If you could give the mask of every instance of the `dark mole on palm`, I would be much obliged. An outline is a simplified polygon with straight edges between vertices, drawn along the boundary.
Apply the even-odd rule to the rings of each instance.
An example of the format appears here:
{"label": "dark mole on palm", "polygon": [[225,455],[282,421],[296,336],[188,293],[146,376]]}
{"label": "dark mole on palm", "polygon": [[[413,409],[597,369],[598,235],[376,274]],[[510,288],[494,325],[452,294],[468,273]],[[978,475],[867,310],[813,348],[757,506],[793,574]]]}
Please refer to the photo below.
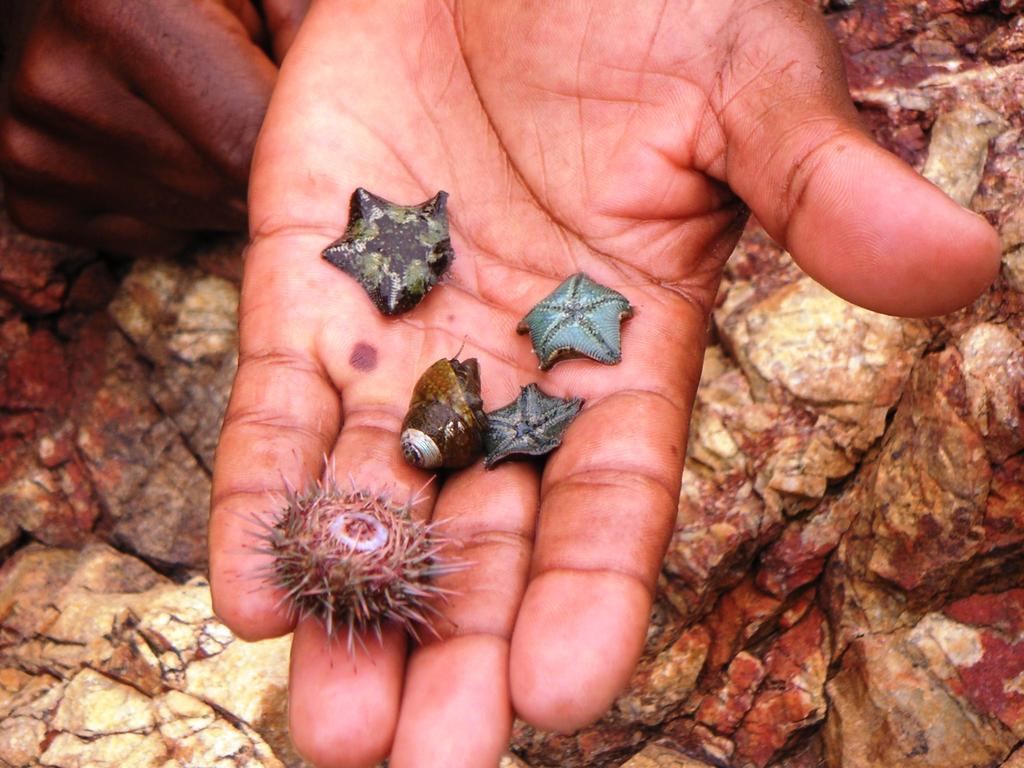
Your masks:
{"label": "dark mole on palm", "polygon": [[377,367],[378,359],[378,353],[376,347],[363,341],[359,341],[353,347],[349,357],[349,362],[352,367],[362,372],[368,372],[372,371]]}

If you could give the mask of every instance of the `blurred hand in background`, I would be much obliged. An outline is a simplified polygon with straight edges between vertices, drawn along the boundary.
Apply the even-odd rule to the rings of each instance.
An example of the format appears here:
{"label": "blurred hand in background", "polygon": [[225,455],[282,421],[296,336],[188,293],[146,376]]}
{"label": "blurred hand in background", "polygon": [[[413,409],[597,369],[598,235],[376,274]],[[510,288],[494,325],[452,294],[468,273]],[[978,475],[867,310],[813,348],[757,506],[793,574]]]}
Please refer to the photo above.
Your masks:
{"label": "blurred hand in background", "polygon": [[179,248],[197,231],[243,231],[246,224],[246,192],[253,149],[277,74],[277,63],[284,56],[310,0],[267,0],[259,7],[248,0],[47,0],[14,0],[1,11],[4,47],[0,160],[7,211],[19,226],[36,235],[122,253],[151,252]]}

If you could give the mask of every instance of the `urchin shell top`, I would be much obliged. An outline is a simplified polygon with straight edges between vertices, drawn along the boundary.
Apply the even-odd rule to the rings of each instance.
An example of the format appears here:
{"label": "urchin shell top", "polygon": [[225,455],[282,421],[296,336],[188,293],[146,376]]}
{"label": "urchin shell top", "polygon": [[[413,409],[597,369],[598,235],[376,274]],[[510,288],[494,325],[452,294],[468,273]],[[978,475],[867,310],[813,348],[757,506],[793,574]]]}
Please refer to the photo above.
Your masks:
{"label": "urchin shell top", "polygon": [[433,582],[437,577],[466,568],[465,561],[441,553],[449,541],[436,533],[435,526],[415,519],[411,513],[412,503],[398,504],[385,495],[372,493],[356,487],[340,487],[326,471],[322,479],[303,491],[289,491],[274,521],[259,524],[257,551],[270,555],[272,559],[259,575],[271,585],[283,591],[285,604],[302,618],[312,616],[322,621],[330,637],[347,630],[349,650],[367,629],[380,637],[383,623],[396,622],[416,636],[416,626],[433,630],[431,617],[439,614],[433,603],[452,593]]}
{"label": "urchin shell top", "polygon": [[356,279],[362,286],[378,309],[385,315],[396,315],[414,308],[438,281],[454,259],[450,238],[446,204],[448,195],[441,190],[432,198],[418,205],[402,206],[375,195],[362,188],[357,188],[351,197],[349,221],[344,235],[323,251],[323,258]]}
{"label": "urchin shell top", "polygon": [[550,294],[539,302],[519,323],[516,330],[521,334],[529,333],[542,370],[547,370],[560,360],[581,357],[587,357],[606,364],[617,364],[621,359],[620,336],[620,322],[633,316],[633,309],[625,296],[592,280],[583,273],[577,273],[566,279]]}

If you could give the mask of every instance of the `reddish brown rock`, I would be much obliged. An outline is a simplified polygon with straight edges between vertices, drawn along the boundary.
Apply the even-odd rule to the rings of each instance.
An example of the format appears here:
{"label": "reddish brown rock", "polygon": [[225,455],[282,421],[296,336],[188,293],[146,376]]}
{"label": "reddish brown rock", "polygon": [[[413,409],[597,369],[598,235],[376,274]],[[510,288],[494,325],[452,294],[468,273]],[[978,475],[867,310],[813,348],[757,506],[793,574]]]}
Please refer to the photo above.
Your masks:
{"label": "reddish brown rock", "polygon": [[16,228],[0,207],[0,296],[9,300],[19,308],[31,314],[49,314],[59,310],[67,288],[69,272],[77,266],[96,258],[90,251],[35,238],[25,234]]}
{"label": "reddish brown rock", "polygon": [[235,364],[237,290],[228,282],[175,263],[142,261],[134,266],[111,309],[134,346],[108,320],[104,305],[112,290],[111,273],[102,262],[93,262],[76,276],[59,329],[64,338],[15,316],[0,323],[0,441],[11,444],[0,456],[0,502],[6,512],[0,547],[8,546],[22,530],[41,541],[58,545],[80,545],[95,531],[160,565],[201,567],[206,561],[205,529],[213,451]]}
{"label": "reddish brown rock", "polygon": [[[975,584],[985,585],[986,589],[1014,587],[1024,583],[1024,506],[1024,456],[1018,455],[996,468],[990,488],[983,520],[984,539],[978,553],[969,565],[970,577],[965,587]],[[967,590],[962,589],[957,592],[961,594]]]}
{"label": "reddish brown rock", "polygon": [[62,346],[52,333],[43,329],[31,330],[28,325],[19,320],[10,320],[0,325],[0,408],[15,410],[59,410],[68,403],[70,392],[67,364]]}
{"label": "reddish brown rock", "polygon": [[829,631],[821,612],[814,608],[794,626],[780,634],[764,656],[765,678],[757,697],[734,735],[739,765],[765,766],[785,748],[795,734],[824,719],[826,709],[824,691],[830,656]]}
{"label": "reddish brown rock", "polygon": [[616,700],[612,717],[616,720],[653,726],[662,722],[677,711],[690,696],[704,667],[710,644],[709,632],[702,626],[698,625],[684,630],[675,641],[655,655],[649,652],[645,653],[624,694]]}
{"label": "reddish brown rock", "polygon": [[[940,606],[952,596],[964,594],[984,584],[1006,588],[1020,581],[1019,512],[1012,504],[1019,491],[1018,468],[1015,460],[993,473],[979,429],[972,422],[961,356],[954,348],[926,357],[916,371],[877,457],[867,463],[841,503],[851,505],[858,513],[829,566],[824,592],[837,639],[837,653],[851,639],[867,633],[889,632],[914,622],[925,612]],[[990,488],[998,488],[1000,493],[989,502]]]}
{"label": "reddish brown rock", "polygon": [[1000,61],[1018,57],[1024,53],[1024,16],[1018,16],[1008,25],[998,27],[983,40],[979,47],[979,54],[984,58],[991,61]]}
{"label": "reddish brown rock", "polygon": [[[1013,690],[1021,668],[1019,645],[989,630],[956,621],[943,614],[931,613],[912,628],[883,635],[870,635],[854,641],[843,656],[841,669],[826,686],[832,710],[825,727],[825,742],[829,765],[857,768],[894,765],[912,768],[963,766],[998,767],[1020,737],[1020,695]],[[960,605],[951,612],[973,621],[992,620],[993,602],[1019,603],[1019,597],[1011,594],[995,596],[990,600]],[[1000,615],[1012,624],[1013,609]]]}
{"label": "reddish brown rock", "polygon": [[[803,274],[787,252],[769,237],[753,217],[741,240],[724,266],[724,275],[726,286],[734,284],[742,285],[748,293],[744,300],[753,302],[770,295],[780,289],[797,281]],[[719,305],[726,300],[727,290],[719,293]]]}
{"label": "reddish brown rock", "polygon": [[705,475],[686,469],[683,479],[675,532],[666,555],[663,567],[666,594],[673,604],[685,617],[692,618],[706,612],[720,590],[727,588],[741,580],[757,550],[776,533],[780,525],[780,514],[768,512],[761,500],[754,492],[752,483],[745,474],[737,472],[727,474]]}
{"label": "reddish brown rock", "polygon": [[709,668],[713,670],[724,667],[750,640],[770,626],[770,622],[778,618],[783,606],[782,601],[758,591],[751,578],[747,578],[736,587],[723,595],[705,622],[712,638],[712,644],[708,659]]}
{"label": "reddish brown rock", "polygon": [[965,564],[979,551],[984,534],[982,523],[991,473],[981,436],[967,417],[966,389],[960,355],[951,349],[924,359],[917,369],[887,434],[877,461],[865,470],[871,474],[860,495],[861,512],[844,555],[860,575],[882,580],[899,588],[913,601],[925,606],[950,589]]}
{"label": "reddish brown rock", "polygon": [[[632,682],[602,721],[573,735],[550,736],[517,724],[515,747],[533,766],[704,765],[722,767],[830,768],[1015,765],[1024,759],[1007,753],[1021,740],[1021,587],[1024,580],[1024,442],[1021,430],[1021,342],[1024,338],[1024,139],[1024,52],[1019,45],[1018,0],[807,0],[823,8],[844,42],[854,96],[882,142],[998,227],[1005,252],[997,283],[969,308],[922,325],[860,313],[814,286],[759,228],[747,233],[726,271],[690,432],[689,463],[647,647]],[[80,542],[89,529],[164,566],[201,567],[209,468],[234,365],[237,248],[215,246],[178,261],[133,264],[104,323],[112,273],[103,263],[52,262],[40,271],[0,272],[0,509],[0,551],[31,538]],[[114,597],[98,574],[78,575],[75,587],[33,572],[51,568],[29,548],[8,566],[21,586],[0,588],[0,660],[18,664],[0,672],[0,763],[83,764],[118,735],[91,726],[90,702],[123,695],[137,703],[140,753],[164,760],[166,743],[190,751],[201,742],[237,745],[251,765],[264,764],[245,733],[216,714],[249,704],[232,683],[252,665],[238,664],[228,681],[203,669],[205,656],[220,663],[238,649],[209,618],[198,582],[173,600],[173,614],[147,610],[143,627],[124,609],[151,598]],[[820,724],[830,636],[835,638],[829,714]],[[11,597],[21,587],[60,595],[27,607]],[[36,620],[47,622],[47,637],[18,638]],[[288,753],[282,731],[266,737],[278,754]],[[57,390],[73,393],[53,405]],[[31,371],[16,381],[7,371]]]}
{"label": "reddish brown rock", "polygon": [[812,582],[821,574],[827,558],[835,549],[859,511],[859,492],[846,492],[826,498],[809,516],[789,523],[776,541],[772,543],[762,555],[755,581],[758,588],[780,599],[784,598],[800,587]]}
{"label": "reddish brown rock", "polygon": [[237,289],[223,279],[206,276],[195,269],[173,261],[141,260],[134,264],[109,309],[117,325],[91,321],[79,325],[70,353],[75,362],[72,452],[77,461],[62,463],[67,452],[67,438],[44,443],[41,462],[59,462],[63,473],[83,472],[105,512],[96,532],[160,565],[202,567],[206,560],[206,519],[208,511],[209,479],[218,430],[235,365]]}
{"label": "reddish brown rock", "polygon": [[912,0],[864,0],[829,17],[830,25],[838,37],[846,55],[848,76],[855,89],[870,84],[907,85],[953,70],[977,68],[980,63],[964,52],[974,49],[1004,21],[992,15],[956,13],[964,9],[964,4],[955,0],[933,0],[923,3]]}
{"label": "reddish brown rock", "polygon": [[641,727],[626,725],[606,725],[587,728],[571,735],[551,734],[539,731],[519,720],[514,723],[511,742],[513,751],[534,768],[592,768],[609,768],[619,765],[638,750],[645,741],[645,732]]}
{"label": "reddish brown rock", "polygon": [[694,718],[722,735],[732,734],[753,705],[755,696],[767,672],[761,660],[742,650],[731,661],[726,671],[723,685],[716,691],[704,697]]}
{"label": "reddish brown rock", "polygon": [[1024,588],[1001,593],[977,595],[952,603],[942,613],[960,624],[976,628],[972,655],[963,658],[949,657],[956,667],[955,676],[946,681],[980,713],[997,718],[1019,738],[1024,738]]}
{"label": "reddish brown rock", "polygon": [[688,718],[680,718],[666,724],[663,734],[684,753],[715,766],[731,766],[736,747],[729,738],[718,734],[706,726]]}
{"label": "reddish brown rock", "polygon": [[[82,542],[95,523],[99,510],[81,464],[76,464],[69,448],[73,427],[64,420],[72,400],[72,367],[65,345],[51,332],[42,328],[31,330],[28,324],[19,319],[10,319],[0,326],[0,442],[8,443],[0,458],[0,508],[4,510],[5,526],[0,538],[0,547],[9,543],[23,530],[42,542],[58,545],[74,545]],[[55,441],[50,436],[59,432],[61,437]]]}
{"label": "reddish brown rock", "polygon": [[128,343],[117,335],[111,337],[106,356],[106,373],[101,384],[90,399],[81,405],[77,445],[106,512],[100,531],[115,541],[155,563],[167,566],[182,565],[201,567],[206,561],[206,528],[210,479],[187,446],[176,426],[155,407],[145,392],[147,374]]}
{"label": "reddish brown rock", "polygon": [[238,290],[231,282],[167,260],[139,260],[124,280],[109,310],[118,326],[157,369],[157,375],[150,377],[148,394],[181,433],[192,452],[200,457],[206,470],[212,473],[214,452],[237,361],[237,336],[236,321]]}
{"label": "reddish brown rock", "polygon": [[32,466],[26,459],[16,475],[0,488],[0,502],[12,522],[39,541],[58,546],[74,546],[84,543],[100,512],[91,493],[91,487],[80,466],[73,465],[54,471]]}
{"label": "reddish brown rock", "polygon": [[117,285],[109,265],[104,261],[96,261],[88,264],[75,276],[67,295],[65,306],[68,310],[75,312],[92,312],[105,309],[116,292]]}
{"label": "reddish brown rock", "polygon": [[823,743],[819,730],[810,734],[777,760],[771,764],[770,768],[826,768]]}

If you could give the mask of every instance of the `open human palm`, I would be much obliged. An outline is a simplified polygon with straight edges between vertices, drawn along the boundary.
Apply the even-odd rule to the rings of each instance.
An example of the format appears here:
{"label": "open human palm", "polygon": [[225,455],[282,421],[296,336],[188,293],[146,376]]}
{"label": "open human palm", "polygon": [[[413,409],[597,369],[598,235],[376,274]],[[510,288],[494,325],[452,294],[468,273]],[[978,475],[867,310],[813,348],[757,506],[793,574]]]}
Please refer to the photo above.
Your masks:
{"label": "open human palm", "polygon": [[[494,765],[507,741],[513,712],[540,727],[569,731],[599,717],[628,679],[642,647],[661,558],[673,528],[688,421],[721,267],[740,234],[748,206],[811,275],[848,299],[884,312],[923,314],[952,310],[981,291],[997,269],[998,242],[989,226],[948,199],[862,135],[845,91],[838,54],[816,16],[796,0],[558,3],[322,0],[313,6],[284,64],[259,142],[250,185],[251,232],[240,309],[240,361],[216,463],[211,534],[212,585],[217,612],[240,636],[252,639],[294,632],[290,695],[291,734],[300,751],[319,766],[371,765],[391,753],[391,766]],[[338,478],[402,498],[416,493],[431,477],[403,463],[397,435],[416,379],[432,362],[459,352],[479,360],[486,409],[504,406],[532,381],[552,395],[585,397],[586,406],[546,464],[512,461],[486,472],[480,463],[426,486],[416,512],[439,521],[473,567],[442,579],[455,593],[436,625],[440,635],[407,652],[407,638],[394,626],[350,655],[345,643],[328,643],[318,621],[295,622],[269,587],[254,590],[251,575],[262,564],[244,519],[270,513],[268,494],[318,477],[326,454]],[[344,230],[350,194],[358,185],[400,204],[418,203],[446,189],[455,259],[449,277],[412,311],[393,319],[379,315],[357,282],[322,260],[319,253]],[[579,270],[626,295],[636,313],[623,327],[621,364],[567,361],[542,374],[528,338],[515,335],[518,319],[565,278]]]}

